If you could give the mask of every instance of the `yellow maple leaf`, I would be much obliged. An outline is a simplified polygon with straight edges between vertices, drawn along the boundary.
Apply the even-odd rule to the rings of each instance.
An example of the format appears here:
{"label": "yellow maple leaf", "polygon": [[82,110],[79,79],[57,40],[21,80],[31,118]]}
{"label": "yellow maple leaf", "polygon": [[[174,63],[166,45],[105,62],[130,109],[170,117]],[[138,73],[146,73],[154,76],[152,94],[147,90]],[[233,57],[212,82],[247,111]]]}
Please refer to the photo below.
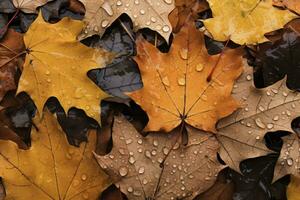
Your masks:
{"label": "yellow maple leaf", "polygon": [[99,167],[92,153],[96,144],[96,135],[95,131],[89,133],[88,143],[82,145],[78,148],[69,145],[65,135],[59,126],[55,117],[47,110],[44,115],[43,119],[38,125],[38,133],[34,128],[31,133],[32,145],[29,150],[23,150],[18,148],[16,144],[10,141],[0,140],[0,175],[3,179],[6,191],[6,199],[13,199],[24,200],[33,199],[46,200],[89,199],[97,199],[99,193],[107,187],[110,183],[107,176]]}
{"label": "yellow maple leaf", "polygon": [[291,181],[288,186],[287,189],[287,199],[290,200],[300,200],[299,192],[300,186],[300,179],[297,177],[292,175],[291,177]]}
{"label": "yellow maple leaf", "polygon": [[211,9],[213,13],[213,18],[208,19],[204,20],[204,24],[207,29],[212,35],[215,40],[224,41],[230,39],[236,43],[241,45],[246,44],[251,44],[262,43],[268,41],[264,34],[281,28],[288,22],[293,19],[299,17],[288,10],[281,10],[276,8],[272,6],[272,0],[208,0]]}
{"label": "yellow maple leaf", "polygon": [[87,76],[87,72],[92,69],[101,67],[110,59],[111,55],[103,50],[99,49],[93,49],[85,46],[76,40],[76,36],[81,32],[84,26],[83,22],[65,18],[55,24],[50,24],[44,21],[40,14],[30,27],[24,38],[25,44],[27,51],[24,67],[18,87],[18,93],[23,91],[28,93],[34,101],[41,116],[44,104],[48,98],[53,96],[57,97],[63,107],[66,111],[73,106],[84,110],[88,116],[92,117],[100,121],[100,100],[109,96],[94,84]]}
{"label": "yellow maple leaf", "polygon": [[242,56],[243,52],[241,49],[225,49],[222,56],[218,55],[210,56],[205,46],[204,35],[194,27],[194,25],[190,20],[175,37],[169,52],[165,54],[161,53],[158,49],[143,39],[137,40],[137,55],[135,59],[139,66],[143,82],[143,88],[139,90],[129,93],[129,96],[147,112],[150,121],[144,131],[156,131],[163,130],[169,132],[183,122],[203,130],[215,132],[215,124],[219,119],[229,115],[239,107],[239,103],[231,97],[231,93],[234,82],[241,74],[243,70]]}

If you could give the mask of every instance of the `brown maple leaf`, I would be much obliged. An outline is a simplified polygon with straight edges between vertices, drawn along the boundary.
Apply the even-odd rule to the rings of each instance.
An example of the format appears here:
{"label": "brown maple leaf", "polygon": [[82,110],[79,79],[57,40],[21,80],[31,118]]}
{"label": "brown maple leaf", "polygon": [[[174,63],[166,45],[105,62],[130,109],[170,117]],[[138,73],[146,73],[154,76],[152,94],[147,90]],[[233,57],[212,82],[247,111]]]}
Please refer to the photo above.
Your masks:
{"label": "brown maple leaf", "polygon": [[17,70],[22,68],[24,62],[24,58],[21,54],[25,54],[25,47],[22,34],[18,33],[11,29],[9,29],[5,36],[0,43],[0,99],[1,101],[7,91],[16,89],[16,84],[15,78]]}
{"label": "brown maple leaf", "polygon": [[146,137],[142,137],[135,129],[125,118],[126,117],[115,117],[112,139],[114,145],[111,152],[105,156],[96,155],[99,164],[127,197],[131,200],[150,199],[179,199],[177,198],[191,199],[209,188],[215,182],[217,173],[225,166],[219,163],[217,159],[217,152],[219,148],[218,142],[211,133],[200,132],[196,129],[189,127],[189,143],[185,146],[181,144],[181,130],[177,129],[170,134],[158,133],[151,133]]}
{"label": "brown maple leaf", "polygon": [[300,14],[300,4],[299,0],[273,0],[273,5],[284,8],[286,8],[295,12],[299,14]]}

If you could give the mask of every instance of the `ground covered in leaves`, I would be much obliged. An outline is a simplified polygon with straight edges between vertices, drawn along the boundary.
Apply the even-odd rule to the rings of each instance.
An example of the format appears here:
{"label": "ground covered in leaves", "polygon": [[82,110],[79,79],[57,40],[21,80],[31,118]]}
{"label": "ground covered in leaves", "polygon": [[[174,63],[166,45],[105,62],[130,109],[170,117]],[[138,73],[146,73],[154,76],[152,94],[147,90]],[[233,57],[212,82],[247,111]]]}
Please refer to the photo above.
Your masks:
{"label": "ground covered in leaves", "polygon": [[91,0],[1,0],[0,7],[0,199],[22,200],[34,199],[51,200],[73,199],[123,200],[232,200],[298,200],[300,192],[300,79],[300,1],[294,0]]}

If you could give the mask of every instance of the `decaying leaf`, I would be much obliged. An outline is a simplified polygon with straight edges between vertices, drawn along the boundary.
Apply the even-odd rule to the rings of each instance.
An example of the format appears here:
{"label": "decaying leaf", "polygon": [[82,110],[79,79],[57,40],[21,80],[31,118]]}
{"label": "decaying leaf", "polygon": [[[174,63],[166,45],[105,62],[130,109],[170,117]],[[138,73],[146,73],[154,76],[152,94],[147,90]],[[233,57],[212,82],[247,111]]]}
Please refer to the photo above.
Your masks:
{"label": "decaying leaf", "polygon": [[13,0],[13,3],[16,8],[21,10],[22,11],[26,13],[37,13],[37,8],[47,3],[47,2],[54,1],[52,0]]}
{"label": "decaying leaf", "polygon": [[[253,65],[255,70],[254,74],[255,82],[256,87],[260,88],[271,85],[287,76],[286,81],[287,87],[291,89],[300,91],[299,74],[300,76],[300,49],[300,36],[298,33],[288,29],[286,29],[282,36],[282,38],[273,43],[265,43],[259,46],[255,52],[253,57],[254,59]],[[260,81],[262,77],[263,81]]]}
{"label": "decaying leaf", "polygon": [[287,199],[290,200],[300,200],[299,192],[300,186],[300,179],[294,176],[292,176],[291,179],[291,181],[289,185],[288,184],[287,193]]}
{"label": "decaying leaf", "polygon": [[85,5],[86,12],[84,20],[87,24],[86,28],[80,38],[85,38],[94,34],[102,36],[106,28],[110,26],[120,15],[124,13],[128,15],[132,20],[134,25],[134,29],[136,30],[144,28],[149,28],[156,31],[168,42],[172,31],[172,28],[168,18],[169,13],[175,8],[174,4],[174,0],[110,0],[79,0]]}
{"label": "decaying leaf", "polygon": [[99,88],[86,76],[87,72],[92,69],[102,67],[112,55],[101,49],[95,49],[89,48],[78,42],[76,39],[77,34],[79,34],[83,27],[83,22],[73,20],[66,18],[55,24],[49,24],[44,21],[40,14],[24,37],[26,48],[29,49],[26,55],[23,74],[22,73],[18,87],[18,92],[27,92],[34,101],[41,116],[44,104],[49,97],[53,96],[57,97],[65,111],[72,107],[76,107],[85,111],[87,115],[100,121],[100,100],[109,96]]}
{"label": "decaying leaf", "polygon": [[239,107],[239,103],[231,97],[231,91],[235,80],[239,77],[243,70],[242,55],[242,49],[225,49],[222,55],[209,56],[205,47],[203,33],[197,30],[192,22],[186,24],[175,37],[169,52],[165,54],[161,52],[148,42],[140,38],[137,42],[137,55],[134,59],[138,63],[142,78],[144,87],[141,89],[128,94],[129,96],[147,112],[149,119],[145,131],[164,131],[169,132],[183,122],[202,130],[215,132],[215,124],[219,119],[229,115]]}
{"label": "decaying leaf", "polygon": [[98,165],[92,153],[95,147],[96,136],[95,132],[90,132],[89,137],[89,142],[78,148],[69,145],[64,133],[58,128],[59,126],[54,116],[48,111],[46,111],[43,120],[38,125],[39,131],[33,130],[31,135],[32,139],[32,145],[29,150],[21,150],[13,143],[9,141],[1,141],[0,150],[1,154],[0,159],[0,174],[3,179],[6,191],[7,199],[18,199],[22,200],[35,199],[51,200],[66,199],[97,199],[100,192],[106,188],[109,184],[107,177],[103,171],[99,169]]}
{"label": "decaying leaf", "polygon": [[216,179],[216,175],[224,166],[219,163],[217,159],[218,143],[212,134],[206,133],[199,133],[195,128],[190,128],[189,133],[190,140],[186,146],[181,145],[181,137],[180,130],[176,130],[172,133],[168,134],[160,133],[151,133],[145,138],[140,135],[135,129],[125,118],[126,117],[115,117],[113,129],[113,148],[111,152],[104,156],[96,156],[99,164],[119,187],[121,191],[127,195],[128,199],[132,200],[149,199],[193,199],[197,194],[201,193],[213,185]]}
{"label": "decaying leaf", "polygon": [[273,5],[285,8],[287,8],[299,14],[300,14],[300,2],[297,0],[273,0]]}
{"label": "decaying leaf", "polygon": [[238,44],[251,44],[262,43],[268,41],[264,34],[281,28],[288,22],[293,19],[299,17],[288,10],[281,10],[276,8],[272,6],[272,0],[250,0],[246,1],[234,0],[208,0],[211,9],[213,13],[213,18],[204,20],[204,24],[207,29],[212,35],[215,40],[224,41],[229,40],[229,39]]}
{"label": "decaying leaf", "polygon": [[18,68],[22,70],[23,61],[24,63],[22,54],[25,54],[25,47],[22,34],[18,33],[11,29],[9,29],[4,38],[1,40],[0,45],[0,102],[2,99],[7,91],[16,89],[15,79],[15,75]]}

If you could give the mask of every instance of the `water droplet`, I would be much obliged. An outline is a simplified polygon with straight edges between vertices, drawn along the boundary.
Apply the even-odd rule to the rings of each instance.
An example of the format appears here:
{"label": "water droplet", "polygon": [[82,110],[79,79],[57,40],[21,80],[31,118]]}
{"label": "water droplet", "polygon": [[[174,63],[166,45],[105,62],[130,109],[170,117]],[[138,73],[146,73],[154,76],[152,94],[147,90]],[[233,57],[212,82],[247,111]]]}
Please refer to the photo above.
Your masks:
{"label": "water droplet", "polygon": [[203,71],[204,67],[203,65],[199,63],[198,65],[197,63],[196,70],[198,72],[199,72]]}
{"label": "water droplet", "polygon": [[114,155],[109,155],[110,160],[111,159],[114,159]]}
{"label": "water droplet", "polygon": [[262,129],[265,129],[266,126],[265,125],[261,120],[262,119],[259,118],[255,119],[255,122],[258,127]]}
{"label": "water droplet", "polygon": [[271,89],[271,91],[275,94],[279,93],[278,92],[278,90],[276,89]]}
{"label": "water droplet", "polygon": [[47,82],[50,83],[51,83],[51,79],[47,79]]}
{"label": "water droplet", "polygon": [[142,148],[138,148],[138,152],[141,153],[142,153]]}
{"label": "water droplet", "polygon": [[162,78],[162,81],[165,86],[169,86],[170,84],[168,77],[167,78],[166,76]]}
{"label": "water droplet", "polygon": [[182,186],[181,189],[183,192],[185,190],[185,186]]}
{"label": "water droplet", "polygon": [[145,186],[148,182],[147,179],[143,179],[143,183]]}
{"label": "water droplet", "polygon": [[144,167],[140,167],[138,171],[140,173],[138,174],[143,174],[145,172],[145,168]]}
{"label": "water droplet", "polygon": [[162,29],[164,33],[165,32],[169,32],[170,30],[169,26],[168,25],[164,25]]}
{"label": "water droplet", "polygon": [[174,0],[164,0],[164,2],[168,4],[172,4],[172,1]]}
{"label": "water droplet", "polygon": [[122,148],[120,148],[119,151],[120,154],[123,155],[125,154],[125,150]]}
{"label": "water droplet", "polygon": [[288,158],[286,161],[288,165],[288,166],[292,166],[293,164],[293,159],[292,158]]}
{"label": "water droplet", "polygon": [[262,112],[265,110],[263,106],[259,106],[259,108],[258,109]]}
{"label": "water droplet", "polygon": [[154,140],[153,142],[153,146],[157,147],[158,145],[158,141]]}
{"label": "water droplet", "polygon": [[169,151],[170,150],[166,147],[164,147],[163,150],[164,155],[168,155]]}
{"label": "water droplet", "polygon": [[178,81],[178,85],[183,86],[184,86],[186,82],[185,83],[185,78],[179,78]]}
{"label": "water droplet", "polygon": [[103,20],[101,24],[102,27],[104,28],[108,26],[109,22],[108,20]]}
{"label": "water droplet", "polygon": [[67,159],[71,160],[72,159],[72,155],[68,153],[66,153],[66,155]]}
{"label": "water droplet", "polygon": [[182,48],[179,52],[180,53],[180,57],[185,60],[189,59],[188,58],[188,50],[186,48]]}
{"label": "water droplet", "polygon": [[135,0],[134,2],[137,6],[139,4],[139,0]]}
{"label": "water droplet", "polygon": [[145,156],[148,158],[151,158],[151,154],[150,151],[146,150],[145,152]]}
{"label": "water droplet", "polygon": [[130,138],[125,141],[125,142],[127,145],[132,143],[132,138],[131,140]]}
{"label": "water droplet", "polygon": [[144,143],[143,142],[142,139],[138,139],[137,143],[140,144]]}
{"label": "water droplet", "polygon": [[143,9],[141,9],[140,12],[141,15],[144,15],[145,14],[145,10]]}
{"label": "water droplet", "polygon": [[193,179],[195,177],[192,175],[187,176],[191,179]]}
{"label": "water droplet", "polygon": [[267,123],[267,128],[270,129],[271,129],[275,126],[271,123],[269,123],[268,125]]}
{"label": "water droplet", "polygon": [[284,92],[282,93],[284,97],[287,97],[288,95],[288,93]]}
{"label": "water droplet", "polygon": [[121,167],[119,170],[119,174],[123,177],[127,175],[128,173],[128,169],[125,167]]}
{"label": "water droplet", "polygon": [[150,20],[154,23],[157,21],[155,17],[151,17]]}
{"label": "water droplet", "polygon": [[256,136],[255,140],[256,138],[256,140],[260,140],[260,136]]}
{"label": "water droplet", "polygon": [[288,109],[286,112],[287,116],[291,116],[291,113]]}
{"label": "water droplet", "polygon": [[45,73],[46,75],[50,75],[50,71],[47,70]]}
{"label": "water droplet", "polygon": [[252,80],[252,76],[251,75],[247,75],[246,78],[248,81]]}
{"label": "water droplet", "polygon": [[277,115],[273,117],[274,122],[275,121],[278,121],[279,120],[279,116]]}
{"label": "water droplet", "polygon": [[122,1],[118,0],[116,3],[117,6],[121,6],[122,5]]}
{"label": "water droplet", "polygon": [[82,180],[84,181],[87,180],[87,175],[86,174],[82,174],[81,179]]}
{"label": "water droplet", "polygon": [[111,6],[109,1],[104,1],[101,6],[106,12],[109,16],[113,16],[113,14],[114,14]]}
{"label": "water droplet", "polygon": [[132,156],[128,158],[130,159],[128,160],[130,164],[134,164],[135,162],[134,156],[133,158]]}
{"label": "water droplet", "polygon": [[78,99],[82,98],[83,97],[83,93],[82,88],[76,88],[74,95],[75,98]]}
{"label": "water droplet", "polygon": [[132,187],[128,187],[127,191],[130,193],[134,192],[133,191],[133,188]]}
{"label": "water droplet", "polygon": [[151,154],[154,156],[158,153],[157,152],[156,150],[152,150]]}

